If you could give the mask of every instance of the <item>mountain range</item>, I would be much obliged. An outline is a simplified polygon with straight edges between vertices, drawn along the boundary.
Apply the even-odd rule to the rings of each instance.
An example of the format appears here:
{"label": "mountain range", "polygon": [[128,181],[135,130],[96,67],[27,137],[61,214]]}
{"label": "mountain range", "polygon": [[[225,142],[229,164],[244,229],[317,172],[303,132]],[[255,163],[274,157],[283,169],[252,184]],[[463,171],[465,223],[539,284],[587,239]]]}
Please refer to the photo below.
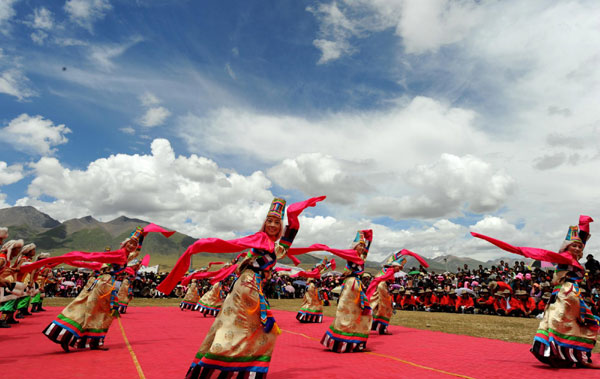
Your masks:
{"label": "mountain range", "polygon": [[[146,221],[122,216],[107,222],[102,222],[90,216],[60,222],[31,206],[16,206],[8,208],[0,209],[0,226],[9,227],[9,239],[22,239],[27,243],[32,242],[36,244],[38,252],[47,251],[55,255],[75,250],[82,251],[103,251],[106,246],[114,249],[119,246],[122,241],[127,238],[136,227],[150,224]],[[154,264],[159,263],[162,269],[168,269],[172,267],[177,259],[196,238],[177,232],[168,239],[155,233],[148,234],[143,243],[143,254],[151,254]],[[455,272],[456,268],[468,264],[469,268],[477,268],[480,264],[487,268],[497,264],[499,260],[484,262],[464,257],[445,255],[427,260],[430,266],[429,270],[437,272],[451,271]],[[204,262],[211,259],[216,260],[226,260],[232,258],[231,254],[214,254],[202,253],[197,255],[199,261]],[[304,266],[311,266],[320,261],[321,257],[311,254],[303,254],[298,257]],[[382,262],[367,261],[366,266],[373,272],[381,267]],[[418,263],[413,257],[408,257],[405,272],[414,267],[418,268]],[[290,264],[290,260],[286,257],[281,263]],[[515,260],[505,259],[512,265]],[[339,263],[338,272],[344,269]]]}

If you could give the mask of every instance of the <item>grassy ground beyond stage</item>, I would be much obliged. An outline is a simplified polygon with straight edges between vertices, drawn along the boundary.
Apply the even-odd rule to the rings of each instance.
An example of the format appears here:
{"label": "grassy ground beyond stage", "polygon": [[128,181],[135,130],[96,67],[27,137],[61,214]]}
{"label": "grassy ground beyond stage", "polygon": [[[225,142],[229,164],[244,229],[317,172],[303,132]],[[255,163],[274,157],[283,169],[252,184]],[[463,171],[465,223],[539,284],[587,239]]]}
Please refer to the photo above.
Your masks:
{"label": "grassy ground beyond stage", "polygon": [[[513,342],[531,343],[540,320],[532,318],[521,318],[477,315],[402,311],[398,311],[392,318],[391,324],[412,328],[437,331],[455,334],[496,339]],[[178,306],[181,300],[180,298],[154,299],[136,298],[131,302],[132,306]],[[283,310],[295,312],[299,309],[302,299],[287,299],[277,300],[271,299],[270,303],[273,308]],[[66,306],[72,299],[70,298],[50,298],[44,300],[44,305],[53,306]],[[335,317],[336,308],[335,303],[328,307],[324,307],[325,316]],[[593,352],[600,352],[600,346],[596,346]]]}

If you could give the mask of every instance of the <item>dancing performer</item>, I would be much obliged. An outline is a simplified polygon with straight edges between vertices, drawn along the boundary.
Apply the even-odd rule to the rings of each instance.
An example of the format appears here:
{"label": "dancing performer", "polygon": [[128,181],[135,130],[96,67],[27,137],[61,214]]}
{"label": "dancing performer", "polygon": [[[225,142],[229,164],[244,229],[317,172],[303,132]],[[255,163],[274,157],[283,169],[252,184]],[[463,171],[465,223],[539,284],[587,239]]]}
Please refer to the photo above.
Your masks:
{"label": "dancing performer", "polygon": [[171,272],[156,289],[167,294],[175,287],[189,266],[191,255],[199,252],[226,253],[240,252],[246,249],[251,249],[239,265],[234,265],[217,277],[213,277],[212,283],[222,280],[234,272],[240,272],[239,276],[207,335],[185,377],[192,378],[218,376],[227,377],[235,374],[239,377],[251,376],[261,378],[266,376],[274,346],[279,330],[263,292],[264,282],[270,278],[271,270],[279,259],[285,256],[299,228],[298,216],[305,208],[313,206],[326,197],[320,197],[293,204],[288,208],[288,225],[283,233],[282,220],[286,200],[275,198],[272,203],[261,230],[253,235],[227,241],[211,238],[201,239],[192,244],[180,258]]}
{"label": "dancing performer", "polygon": [[322,275],[328,268],[335,269],[335,260],[328,261],[325,257],[321,262],[314,267],[310,272],[299,272],[291,277],[302,277],[307,278],[307,286],[300,309],[297,314],[296,319],[303,323],[321,323],[323,316],[323,301],[320,290],[321,278]]}
{"label": "dancing performer", "polygon": [[135,251],[130,253],[127,259],[128,265],[127,269],[122,273],[122,280],[119,287],[119,291],[117,296],[118,310],[119,314],[125,314],[129,303],[133,297],[133,290],[131,287],[132,283],[135,279],[136,273],[142,263],[137,260],[140,254],[144,238],[143,228],[137,227],[136,231],[140,230],[143,232],[139,232],[141,236]]}
{"label": "dancing performer", "polygon": [[207,315],[211,315],[216,317],[220,311],[227,294],[224,288],[222,281],[219,281],[214,284],[197,302],[195,310],[196,309],[206,317]]}
{"label": "dancing performer", "polygon": [[24,244],[23,240],[10,240],[2,246],[0,253],[0,264],[2,264],[0,272],[0,285],[2,288],[2,302],[0,305],[0,310],[2,313],[0,320],[0,327],[6,328],[19,323],[14,317],[16,310],[18,297],[23,296],[25,287],[23,284],[16,281],[16,276],[17,270],[10,262],[19,255]]}
{"label": "dancing performer", "polygon": [[[31,313],[43,312],[47,310],[42,308],[43,301],[45,297],[45,286],[48,279],[52,274],[51,268],[43,267],[43,268],[36,270],[32,276],[36,291],[37,291],[31,302],[32,306]],[[39,254],[36,258],[36,262],[50,257],[50,253],[44,252]]]}
{"label": "dancing performer", "polygon": [[[364,264],[358,264],[349,260],[343,275],[344,279],[335,318],[321,340],[321,344],[331,350],[340,353],[361,351],[365,349],[372,321],[371,308],[359,276],[364,272]],[[372,230],[360,230],[351,246],[362,259],[366,259],[372,240]]]}
{"label": "dancing performer", "polygon": [[64,351],[69,352],[69,347],[85,348],[107,350],[104,346],[104,339],[114,317],[118,317],[117,292],[118,294],[117,280],[124,272],[128,257],[135,251],[141,238],[149,232],[159,232],[168,238],[176,232],[169,232],[154,224],[150,224],[143,228],[137,228],[130,237],[123,241],[120,250],[94,253],[73,252],[57,257],[48,258],[27,266],[27,269],[34,269],[56,263],[77,264],[81,261],[107,263],[98,268],[99,274],[90,278],[80,294],[44,329],[43,333],[52,341],[61,345]]}
{"label": "dancing performer", "polygon": [[393,305],[393,298],[389,290],[388,283],[393,283],[395,279],[395,274],[403,269],[406,259],[399,256],[399,252],[389,257],[378,276],[373,279],[368,288],[366,293],[372,309],[373,315],[373,319],[370,330],[377,331],[380,335],[389,334],[388,330],[389,322],[394,312]]}
{"label": "dancing performer", "polygon": [[21,267],[25,266],[32,261],[36,251],[36,246],[33,242],[22,247],[15,266],[17,270],[16,277],[16,281],[23,283],[26,287],[26,291],[25,295],[19,299],[16,306],[17,310],[15,317],[17,320],[33,314],[28,311],[29,305],[34,288],[34,282],[31,273],[21,271]]}
{"label": "dancing performer", "polygon": [[590,236],[589,229],[589,224],[593,221],[591,217],[581,215],[579,221],[579,226],[570,226],[565,240],[557,253],[541,249],[522,247],[516,247],[495,239],[475,233],[470,233],[476,237],[481,238],[507,251],[538,260],[550,262],[557,264],[552,281],[554,289],[536,333],[531,351],[538,360],[553,367],[562,368],[575,366],[580,367],[598,367],[592,366],[591,353],[596,343],[596,339],[600,326],[600,319],[594,315],[588,305],[584,302],[579,285],[585,275],[585,268],[578,262],[583,256],[583,249]]}
{"label": "dancing performer", "polygon": [[183,299],[180,304],[180,308],[182,311],[186,310],[190,310],[194,311],[197,303],[200,297],[197,279],[192,279],[188,287],[185,295]]}

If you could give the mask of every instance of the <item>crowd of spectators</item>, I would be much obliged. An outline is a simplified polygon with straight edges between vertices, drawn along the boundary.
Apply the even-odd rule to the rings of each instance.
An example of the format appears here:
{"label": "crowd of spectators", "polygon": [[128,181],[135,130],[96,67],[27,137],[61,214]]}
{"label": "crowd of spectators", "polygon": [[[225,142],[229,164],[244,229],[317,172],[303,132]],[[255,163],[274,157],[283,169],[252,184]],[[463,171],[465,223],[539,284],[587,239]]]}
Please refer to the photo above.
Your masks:
{"label": "crowd of spectators", "polygon": [[[421,267],[408,270],[411,274],[401,273],[389,287],[394,299],[394,307],[400,310],[484,314],[525,317],[533,317],[543,312],[552,292],[553,267],[530,267],[523,261],[515,261],[512,266],[507,262],[501,261],[498,265],[485,268],[481,265],[476,268],[471,268],[466,264],[452,272],[437,273]],[[83,270],[73,270],[56,269],[46,286],[46,294],[50,297],[54,296],[75,297],[87,282],[90,273]],[[265,285],[263,291],[268,299],[303,298],[307,283],[299,278],[293,278],[286,274],[275,272]],[[600,264],[590,253],[586,258],[586,276],[579,286],[585,300],[592,309],[594,314],[598,315],[600,306]],[[165,297],[155,287],[168,273],[141,273],[132,282],[134,297]],[[338,296],[344,279],[339,273],[327,272],[318,283],[322,297],[327,303]],[[183,297],[187,288],[180,285],[168,297]],[[200,295],[211,289],[207,279],[199,282]],[[371,274],[365,272],[361,278],[366,289],[372,278]]]}

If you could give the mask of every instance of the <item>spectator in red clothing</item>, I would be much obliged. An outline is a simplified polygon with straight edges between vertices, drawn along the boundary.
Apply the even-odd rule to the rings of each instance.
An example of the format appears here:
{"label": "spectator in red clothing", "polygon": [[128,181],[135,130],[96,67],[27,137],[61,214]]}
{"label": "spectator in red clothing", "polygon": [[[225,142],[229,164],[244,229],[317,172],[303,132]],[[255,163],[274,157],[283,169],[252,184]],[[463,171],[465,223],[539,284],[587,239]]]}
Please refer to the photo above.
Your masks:
{"label": "spectator in red clothing", "polygon": [[534,298],[529,296],[526,291],[518,291],[517,290],[516,295],[518,299],[523,305],[524,315],[525,317],[529,317],[531,315],[536,315],[537,308],[536,307],[536,303],[534,299]]}
{"label": "spectator in red clothing", "polygon": [[477,302],[479,309],[479,313],[484,314],[494,314],[495,311],[494,306],[495,300],[494,296],[490,295],[487,288],[483,288],[480,292],[480,297]]}
{"label": "spectator in red clothing", "polygon": [[443,295],[443,289],[439,287],[435,289],[433,294],[432,294],[430,299],[431,303],[430,307],[430,311],[434,312],[438,312],[441,311],[441,302]]}
{"label": "spectator in red clothing", "polygon": [[469,313],[473,314],[474,312],[474,302],[473,300],[466,291],[462,293],[462,294],[457,300],[455,306],[456,312],[459,313]]}

